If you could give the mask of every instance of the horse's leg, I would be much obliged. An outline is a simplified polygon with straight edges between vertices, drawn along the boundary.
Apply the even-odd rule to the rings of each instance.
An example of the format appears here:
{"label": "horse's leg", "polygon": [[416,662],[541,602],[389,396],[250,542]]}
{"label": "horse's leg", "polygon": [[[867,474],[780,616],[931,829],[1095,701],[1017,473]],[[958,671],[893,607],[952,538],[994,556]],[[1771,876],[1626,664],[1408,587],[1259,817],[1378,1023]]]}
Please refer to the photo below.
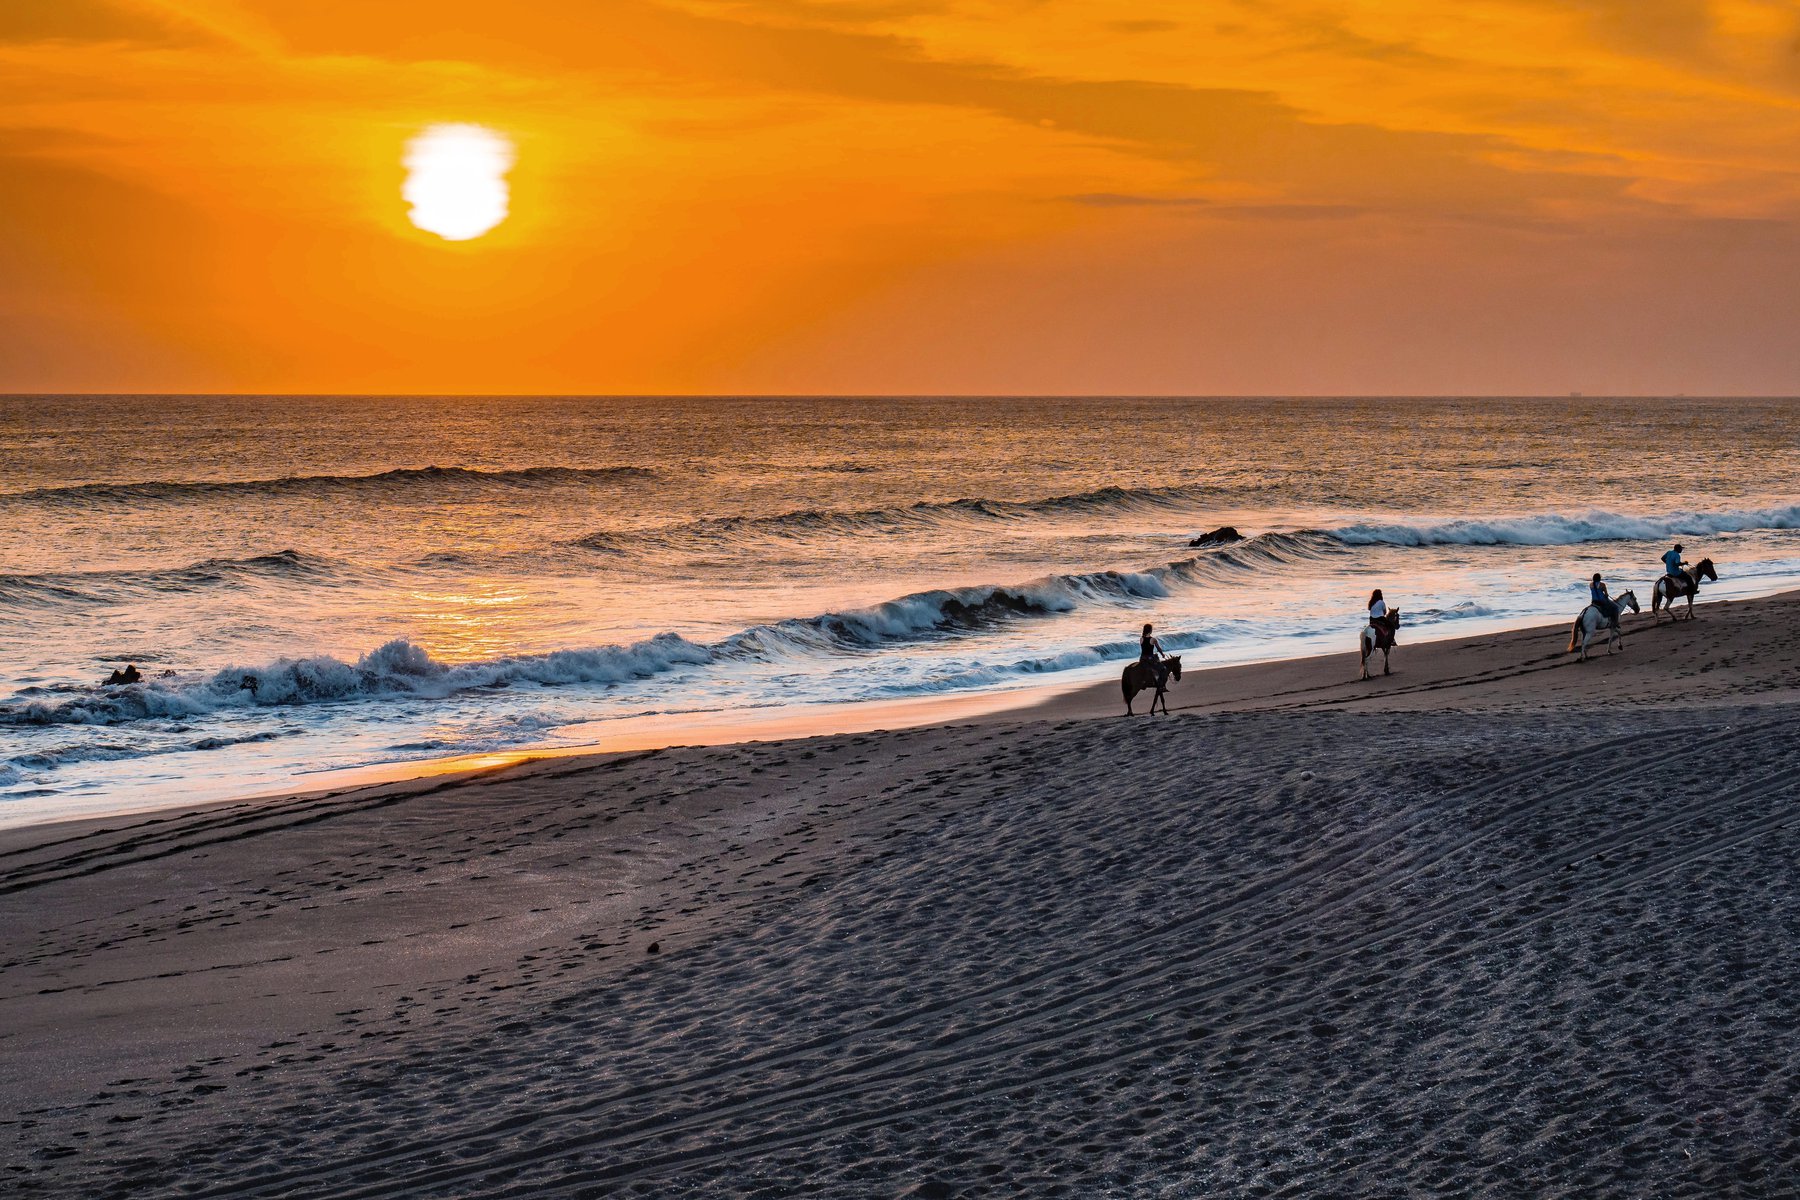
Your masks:
{"label": "horse's leg", "polygon": [[1390,647],[1383,647],[1382,650],[1384,658],[1384,662],[1383,675],[1391,674],[1391,668],[1389,664]]}
{"label": "horse's leg", "polygon": [[1368,658],[1371,650],[1365,637],[1359,635],[1359,652],[1361,668],[1360,680],[1366,680],[1370,677],[1368,670]]}

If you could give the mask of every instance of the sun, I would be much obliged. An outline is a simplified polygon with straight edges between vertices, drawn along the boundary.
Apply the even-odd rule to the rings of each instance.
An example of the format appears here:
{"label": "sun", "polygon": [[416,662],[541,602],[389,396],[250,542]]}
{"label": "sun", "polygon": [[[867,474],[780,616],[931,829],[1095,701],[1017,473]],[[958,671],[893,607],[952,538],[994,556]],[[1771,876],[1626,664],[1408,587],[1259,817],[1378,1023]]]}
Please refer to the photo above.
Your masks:
{"label": "sun", "polygon": [[409,217],[415,226],[450,241],[464,241],[479,237],[497,226],[508,214],[509,189],[505,178],[513,163],[513,147],[507,137],[473,124],[440,124],[429,127],[409,142],[403,162],[409,172],[401,193],[410,206]]}

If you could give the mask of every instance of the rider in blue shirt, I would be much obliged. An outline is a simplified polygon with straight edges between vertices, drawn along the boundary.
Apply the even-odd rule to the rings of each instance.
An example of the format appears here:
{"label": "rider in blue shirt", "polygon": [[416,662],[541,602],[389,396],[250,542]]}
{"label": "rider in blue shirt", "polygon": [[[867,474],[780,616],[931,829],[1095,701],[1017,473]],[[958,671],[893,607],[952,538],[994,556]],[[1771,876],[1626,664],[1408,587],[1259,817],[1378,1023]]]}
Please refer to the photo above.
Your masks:
{"label": "rider in blue shirt", "polygon": [[1590,603],[1599,610],[1603,618],[1615,626],[1619,620],[1619,610],[1617,605],[1610,597],[1607,586],[1599,573],[1595,573],[1590,582]]}
{"label": "rider in blue shirt", "polygon": [[1671,551],[1665,553],[1662,557],[1666,575],[1673,577],[1682,575],[1682,554],[1683,548],[1681,544],[1676,543]]}

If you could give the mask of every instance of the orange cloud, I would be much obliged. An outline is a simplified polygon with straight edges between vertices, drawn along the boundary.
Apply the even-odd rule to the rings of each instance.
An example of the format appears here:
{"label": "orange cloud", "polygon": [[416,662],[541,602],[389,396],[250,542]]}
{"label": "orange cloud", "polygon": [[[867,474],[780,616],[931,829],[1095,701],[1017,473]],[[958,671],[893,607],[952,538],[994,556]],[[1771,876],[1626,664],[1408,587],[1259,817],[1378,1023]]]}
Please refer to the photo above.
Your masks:
{"label": "orange cloud", "polygon": [[[1121,7],[1063,0],[646,0],[419,1],[17,0],[0,13],[0,388],[534,391],[1402,390],[1792,390],[1794,363],[1768,346],[1768,313],[1785,310],[1800,206],[1800,27],[1790,6],[1767,0],[1491,0],[1456,7],[1416,0],[1144,0]],[[483,237],[452,246],[410,226],[401,194],[403,147],[425,126],[459,121],[501,130],[518,148],[509,218]]]}

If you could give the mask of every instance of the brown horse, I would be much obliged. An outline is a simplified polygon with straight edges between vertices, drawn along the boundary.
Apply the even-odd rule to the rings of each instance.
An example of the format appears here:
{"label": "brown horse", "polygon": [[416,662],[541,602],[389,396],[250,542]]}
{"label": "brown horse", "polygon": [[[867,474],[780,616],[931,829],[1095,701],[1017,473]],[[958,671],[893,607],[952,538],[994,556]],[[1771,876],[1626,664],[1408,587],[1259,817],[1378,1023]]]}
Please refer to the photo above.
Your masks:
{"label": "brown horse", "polygon": [[1675,601],[1685,596],[1687,600],[1686,619],[1694,619],[1693,604],[1700,584],[1703,579],[1717,582],[1718,576],[1712,560],[1708,557],[1695,565],[1684,569],[1679,576],[1666,575],[1658,579],[1653,586],[1652,609],[1654,622],[1660,622],[1660,612],[1666,608],[1672,618],[1679,619],[1674,610]]}
{"label": "brown horse", "polygon": [[1127,708],[1127,715],[1133,715],[1132,707],[1135,696],[1141,691],[1155,689],[1150,711],[1153,715],[1160,700],[1165,715],[1169,711],[1166,698],[1167,683],[1180,680],[1181,674],[1181,660],[1177,655],[1163,659],[1161,665],[1167,669],[1166,679],[1160,679],[1156,670],[1142,661],[1131,663],[1124,670],[1121,677],[1122,692]]}
{"label": "brown horse", "polygon": [[1384,617],[1372,619],[1359,634],[1359,650],[1361,661],[1361,679],[1366,680],[1370,678],[1368,663],[1374,651],[1381,650],[1384,660],[1383,675],[1391,673],[1388,663],[1389,653],[1396,643],[1396,636],[1400,621],[1400,610],[1392,609]]}

